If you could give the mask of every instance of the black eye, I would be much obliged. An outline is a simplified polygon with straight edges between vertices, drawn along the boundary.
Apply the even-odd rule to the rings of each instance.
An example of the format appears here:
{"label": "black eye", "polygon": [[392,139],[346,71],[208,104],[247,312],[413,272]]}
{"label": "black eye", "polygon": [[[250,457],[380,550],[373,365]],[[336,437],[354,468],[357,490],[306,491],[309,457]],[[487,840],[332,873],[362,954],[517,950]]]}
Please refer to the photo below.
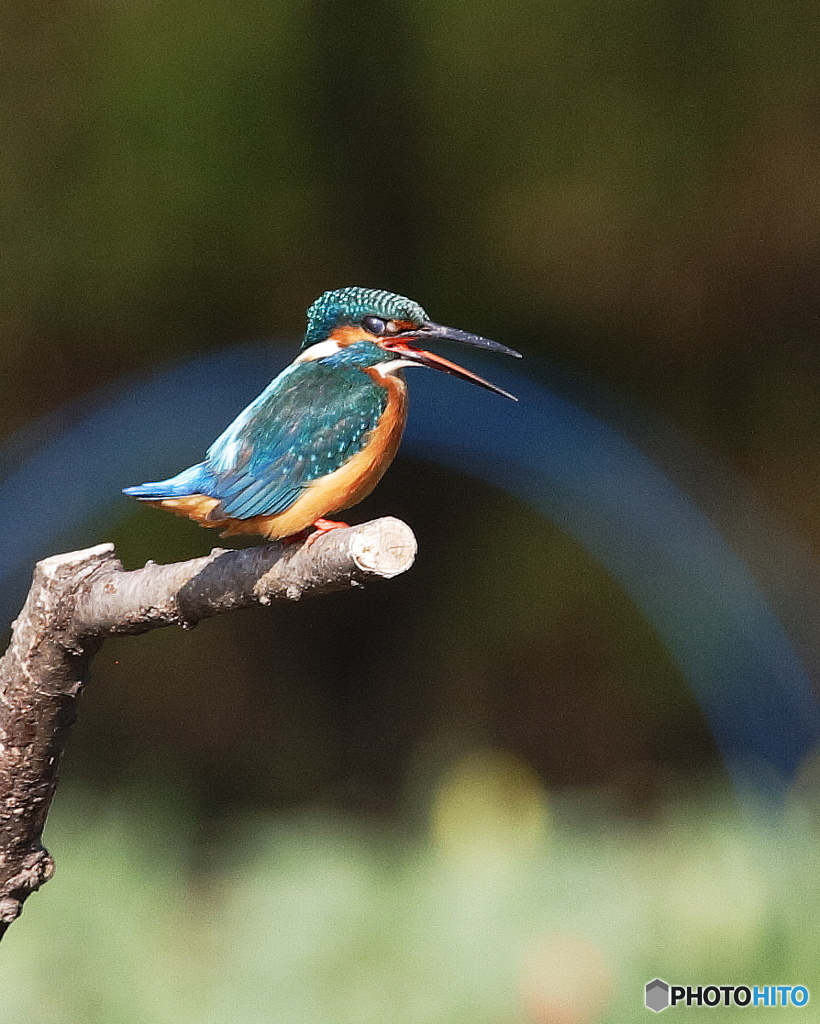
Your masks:
{"label": "black eye", "polygon": [[388,326],[386,320],[376,316],[365,316],[362,321],[362,326],[370,333],[376,335],[381,335],[387,332]]}

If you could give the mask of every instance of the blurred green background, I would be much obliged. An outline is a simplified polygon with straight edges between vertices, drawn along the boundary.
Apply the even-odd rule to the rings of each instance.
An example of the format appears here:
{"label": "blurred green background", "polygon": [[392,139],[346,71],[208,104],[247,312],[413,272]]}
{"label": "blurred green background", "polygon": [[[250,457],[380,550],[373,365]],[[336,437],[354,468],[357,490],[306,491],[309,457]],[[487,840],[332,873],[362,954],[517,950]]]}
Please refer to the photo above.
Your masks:
{"label": "blurred green background", "polygon": [[[744,477],[815,554],[820,542],[820,360],[816,335],[820,305],[820,13],[814,3],[685,0],[490,2],[132,0],[62,0],[0,7],[3,50],[0,167],[0,431],[5,435],[67,400],[161,362],[255,337],[301,335],[305,307],[324,289],[351,284],[388,288],[416,298],[439,320],[555,360],[679,425]],[[2,943],[0,1021],[16,1024],[255,1020],[286,1024],[620,1022],[640,1015],[644,981],[809,984],[815,979],[817,825],[812,785],[804,784],[779,822],[752,826],[739,814],[706,725],[663,644],[607,573],[562,532],[505,494],[418,460],[402,458],[352,519],[388,513],[405,517],[420,538],[420,560],[410,575],[359,594],[223,617],[189,633],[167,631],[108,645],[96,661],[46,837],[59,871]],[[212,535],[152,510],[131,510],[106,531],[128,565],[181,559],[210,550]]]}

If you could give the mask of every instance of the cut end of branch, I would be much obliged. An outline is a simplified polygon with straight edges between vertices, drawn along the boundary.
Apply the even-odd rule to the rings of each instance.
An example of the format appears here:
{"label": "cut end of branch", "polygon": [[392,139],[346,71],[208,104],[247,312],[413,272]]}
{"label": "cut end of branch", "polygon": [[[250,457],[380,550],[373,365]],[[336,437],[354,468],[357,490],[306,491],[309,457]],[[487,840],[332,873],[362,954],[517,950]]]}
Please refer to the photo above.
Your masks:
{"label": "cut end of branch", "polygon": [[37,563],[37,567],[43,572],[51,575],[87,564],[93,564],[106,561],[114,555],[114,544],[107,542],[89,548],[50,556]]}
{"label": "cut end of branch", "polygon": [[358,527],[350,545],[351,555],[356,565],[365,572],[388,579],[407,571],[413,564],[417,550],[416,539],[411,529],[399,519],[392,517],[386,517]]}
{"label": "cut end of branch", "polygon": [[380,579],[389,579],[409,569],[413,563],[417,549],[414,535],[407,525],[391,516],[344,529],[335,529],[301,545],[274,548],[278,553],[270,569],[260,576],[255,587],[256,600],[264,604],[265,598],[298,600],[309,594],[325,593],[357,586]]}

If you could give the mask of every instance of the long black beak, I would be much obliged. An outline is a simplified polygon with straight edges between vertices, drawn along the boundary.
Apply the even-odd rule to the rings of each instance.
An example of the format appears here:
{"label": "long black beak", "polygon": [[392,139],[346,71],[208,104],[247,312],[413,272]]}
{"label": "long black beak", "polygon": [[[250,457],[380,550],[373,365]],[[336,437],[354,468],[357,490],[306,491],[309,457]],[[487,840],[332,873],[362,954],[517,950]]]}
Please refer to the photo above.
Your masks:
{"label": "long black beak", "polygon": [[515,357],[522,358],[520,353],[496,342],[471,333],[428,322],[418,327],[390,337],[379,338],[379,343],[382,347],[399,355],[409,361],[437,369],[475,384],[517,402],[516,397],[474,373],[434,353],[418,348],[409,342],[421,340],[439,340],[460,342]]}
{"label": "long black beak", "polygon": [[471,333],[429,322],[412,332],[417,337],[458,342],[486,349],[517,358],[522,358],[521,353],[489,339]]}

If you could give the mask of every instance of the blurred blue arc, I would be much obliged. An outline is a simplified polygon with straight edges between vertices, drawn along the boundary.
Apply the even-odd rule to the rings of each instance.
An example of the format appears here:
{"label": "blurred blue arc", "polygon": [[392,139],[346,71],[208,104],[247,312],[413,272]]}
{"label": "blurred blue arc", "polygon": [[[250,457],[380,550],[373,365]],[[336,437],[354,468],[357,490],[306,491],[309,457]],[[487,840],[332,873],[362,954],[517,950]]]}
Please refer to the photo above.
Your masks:
{"label": "blurred blue arc", "polygon": [[[403,450],[482,479],[531,504],[584,546],[619,582],[666,643],[704,711],[730,771],[738,783],[777,798],[793,777],[797,766],[820,737],[820,711],[807,674],[790,639],[745,563],[689,495],[653,460],[615,428],[554,389],[496,361],[483,363],[490,378],[520,397],[516,405],[430,372],[413,374],[411,412]],[[33,562],[67,544],[97,543],[94,530],[110,517],[122,485],[168,476],[202,457],[205,447],[290,357],[294,347],[257,342],[163,368],[142,379],[131,378],[84,401],[72,403],[9,439],[0,449],[0,468],[12,466],[0,483],[6,543],[0,551],[0,610],[7,620],[18,611]],[[134,507],[122,497],[121,515]]]}

